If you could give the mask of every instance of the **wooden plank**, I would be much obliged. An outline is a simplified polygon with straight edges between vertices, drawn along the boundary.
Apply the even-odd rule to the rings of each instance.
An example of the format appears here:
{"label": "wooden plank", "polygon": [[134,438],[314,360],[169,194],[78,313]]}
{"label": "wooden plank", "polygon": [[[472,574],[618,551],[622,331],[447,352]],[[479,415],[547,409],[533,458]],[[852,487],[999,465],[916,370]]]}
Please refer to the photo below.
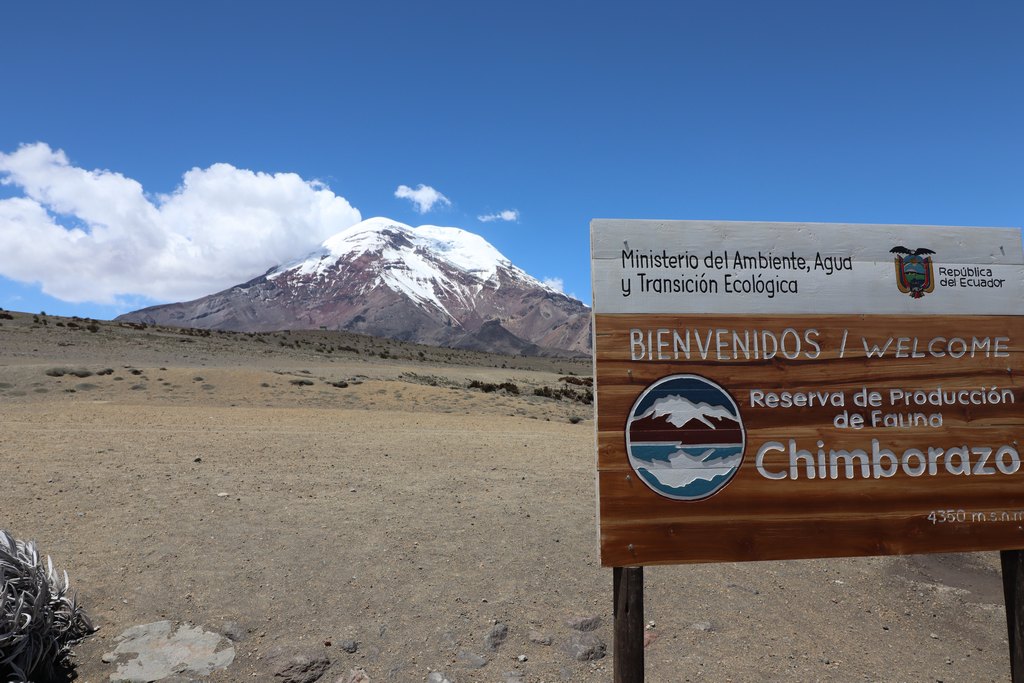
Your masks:
{"label": "wooden plank", "polygon": [[[1020,231],[1015,229],[954,226],[817,223],[596,219],[592,223],[592,257],[595,261],[619,259],[624,240],[634,248],[694,252],[713,248],[720,251],[724,243],[733,243],[745,250],[768,250],[786,253],[809,241],[821,240],[824,255],[849,256],[855,261],[890,260],[889,243],[896,232],[903,243],[934,243],[941,240],[936,246],[951,248],[945,260],[951,263],[999,263],[1024,264]],[[679,248],[679,234],[685,234],[685,243]]]}
{"label": "wooden plank", "polygon": [[[697,221],[642,221],[594,220],[592,224],[592,264],[595,313],[845,313],[921,315],[1024,314],[1024,272],[1020,230],[1004,229],[828,224],[744,223]],[[933,255],[933,294],[920,298],[896,296],[895,248],[913,252],[924,248]]]}
{"label": "wooden plank", "polygon": [[602,526],[602,562],[614,566],[634,562],[644,565],[818,558],[963,551],[964,546],[981,545],[990,548],[1005,546],[1024,548],[1023,518],[1018,512],[1017,521],[1006,522],[933,524],[923,516],[911,518],[898,515],[887,516],[876,513],[869,513],[862,516],[838,516],[834,518],[812,515],[785,520],[773,518],[695,519],[652,520],[625,528]]}

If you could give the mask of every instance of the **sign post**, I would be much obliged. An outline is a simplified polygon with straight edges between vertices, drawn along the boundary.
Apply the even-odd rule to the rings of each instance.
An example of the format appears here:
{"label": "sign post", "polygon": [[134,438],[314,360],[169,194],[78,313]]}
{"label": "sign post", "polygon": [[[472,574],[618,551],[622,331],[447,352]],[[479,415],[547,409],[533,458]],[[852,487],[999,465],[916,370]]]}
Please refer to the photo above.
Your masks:
{"label": "sign post", "polygon": [[644,683],[644,622],[643,599],[643,567],[616,567],[613,569],[614,639],[613,646],[614,650],[613,673],[615,683]]}
{"label": "sign post", "polygon": [[1003,550],[1001,554],[1001,562],[1011,667],[1012,683],[1024,683],[1024,550]]}
{"label": "sign post", "polygon": [[1011,645],[1016,663],[1021,625],[1012,607],[1024,598],[1018,549],[1024,548],[1024,478],[1020,442],[1024,429],[1024,258],[1018,229],[860,225],[594,220],[592,226],[599,545],[602,565],[610,567],[987,550],[1002,550]]}

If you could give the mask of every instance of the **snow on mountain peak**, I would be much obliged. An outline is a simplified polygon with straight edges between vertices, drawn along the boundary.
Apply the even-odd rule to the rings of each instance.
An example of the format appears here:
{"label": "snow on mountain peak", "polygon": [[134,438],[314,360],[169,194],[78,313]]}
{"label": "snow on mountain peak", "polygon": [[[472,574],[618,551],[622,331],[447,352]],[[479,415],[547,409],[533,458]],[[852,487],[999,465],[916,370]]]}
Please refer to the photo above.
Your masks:
{"label": "snow on mountain peak", "polygon": [[298,269],[303,274],[317,272],[327,259],[335,260],[342,257],[351,257],[372,251],[390,250],[399,263],[409,260],[409,256],[419,248],[428,250],[435,257],[481,281],[488,281],[501,266],[523,276],[529,277],[515,266],[483,237],[459,228],[425,225],[414,228],[403,223],[382,217],[373,217],[360,222],[330,237],[322,243],[321,249],[304,258],[275,269],[271,276]]}
{"label": "snow on mountain peak", "polygon": [[459,228],[424,225],[413,230],[419,244],[441,254],[453,265],[486,281],[494,276],[499,265],[509,269],[515,268],[511,262],[482,237]]}
{"label": "snow on mountain peak", "polygon": [[[353,260],[364,254],[375,254],[382,266],[377,276],[377,281],[418,301],[436,307],[451,317],[438,295],[445,291],[462,299],[475,296],[486,282],[493,280],[500,268],[513,277],[534,286],[551,289],[515,266],[483,237],[459,228],[425,225],[416,228],[384,217],[373,217],[360,222],[325,240],[319,250],[302,259],[280,267],[268,274],[270,280],[287,273],[316,277],[322,275],[341,258]],[[461,272],[478,283],[471,291],[451,278],[445,270]]]}
{"label": "snow on mountain peak", "polygon": [[668,422],[677,427],[682,427],[692,419],[696,419],[714,430],[716,426],[707,418],[726,418],[730,420],[736,420],[736,416],[723,406],[713,406],[707,403],[694,403],[679,395],[669,395],[655,401],[643,414],[633,419],[668,416]]}

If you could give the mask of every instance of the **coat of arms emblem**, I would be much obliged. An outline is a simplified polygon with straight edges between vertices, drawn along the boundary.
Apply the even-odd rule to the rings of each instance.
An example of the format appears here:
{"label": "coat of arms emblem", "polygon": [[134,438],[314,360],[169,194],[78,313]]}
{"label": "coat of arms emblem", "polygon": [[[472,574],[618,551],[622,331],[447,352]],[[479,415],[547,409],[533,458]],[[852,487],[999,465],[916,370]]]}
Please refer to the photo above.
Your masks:
{"label": "coat of arms emblem", "polygon": [[895,255],[894,262],[898,287],[901,292],[909,294],[913,299],[921,298],[927,293],[931,293],[934,289],[935,282],[931,255],[936,252],[925,248],[918,248],[913,251],[903,246],[896,246],[889,251]]}

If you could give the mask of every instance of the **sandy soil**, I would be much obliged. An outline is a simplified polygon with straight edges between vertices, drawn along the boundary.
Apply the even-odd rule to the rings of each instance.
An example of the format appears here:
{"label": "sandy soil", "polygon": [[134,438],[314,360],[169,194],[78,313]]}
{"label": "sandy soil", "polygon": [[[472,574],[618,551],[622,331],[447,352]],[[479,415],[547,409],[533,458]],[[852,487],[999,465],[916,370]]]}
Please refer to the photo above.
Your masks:
{"label": "sandy soil", "polygon": [[[0,527],[30,539],[66,569],[100,631],[76,648],[80,681],[105,682],[115,667],[100,660],[120,632],[134,625],[170,618],[222,632],[229,621],[241,625],[236,660],[211,681],[272,680],[264,655],[273,648],[321,649],[333,662],[323,680],[333,683],[355,666],[366,669],[371,681],[423,681],[430,671],[445,671],[455,683],[505,680],[504,672],[521,671],[525,681],[611,681],[611,658],[580,664],[562,650],[571,616],[600,614],[599,636],[611,645],[611,570],[596,559],[592,407],[579,401],[534,396],[534,389],[569,387],[559,377],[590,374],[587,361],[501,358],[321,332],[255,336],[128,328],[55,318],[18,315],[0,322],[0,465],[4,482]],[[997,554],[659,567],[646,569],[647,675],[649,681],[1007,681],[1009,669]],[[509,624],[509,640],[495,653],[484,652],[483,639],[495,620]],[[521,394],[467,388],[473,382],[515,384]],[[490,659],[484,668],[470,670],[457,655],[464,650]],[[529,641],[531,630],[554,637],[550,647]],[[352,655],[336,646],[347,638],[360,644]],[[89,376],[58,375],[61,368],[88,370]]]}

